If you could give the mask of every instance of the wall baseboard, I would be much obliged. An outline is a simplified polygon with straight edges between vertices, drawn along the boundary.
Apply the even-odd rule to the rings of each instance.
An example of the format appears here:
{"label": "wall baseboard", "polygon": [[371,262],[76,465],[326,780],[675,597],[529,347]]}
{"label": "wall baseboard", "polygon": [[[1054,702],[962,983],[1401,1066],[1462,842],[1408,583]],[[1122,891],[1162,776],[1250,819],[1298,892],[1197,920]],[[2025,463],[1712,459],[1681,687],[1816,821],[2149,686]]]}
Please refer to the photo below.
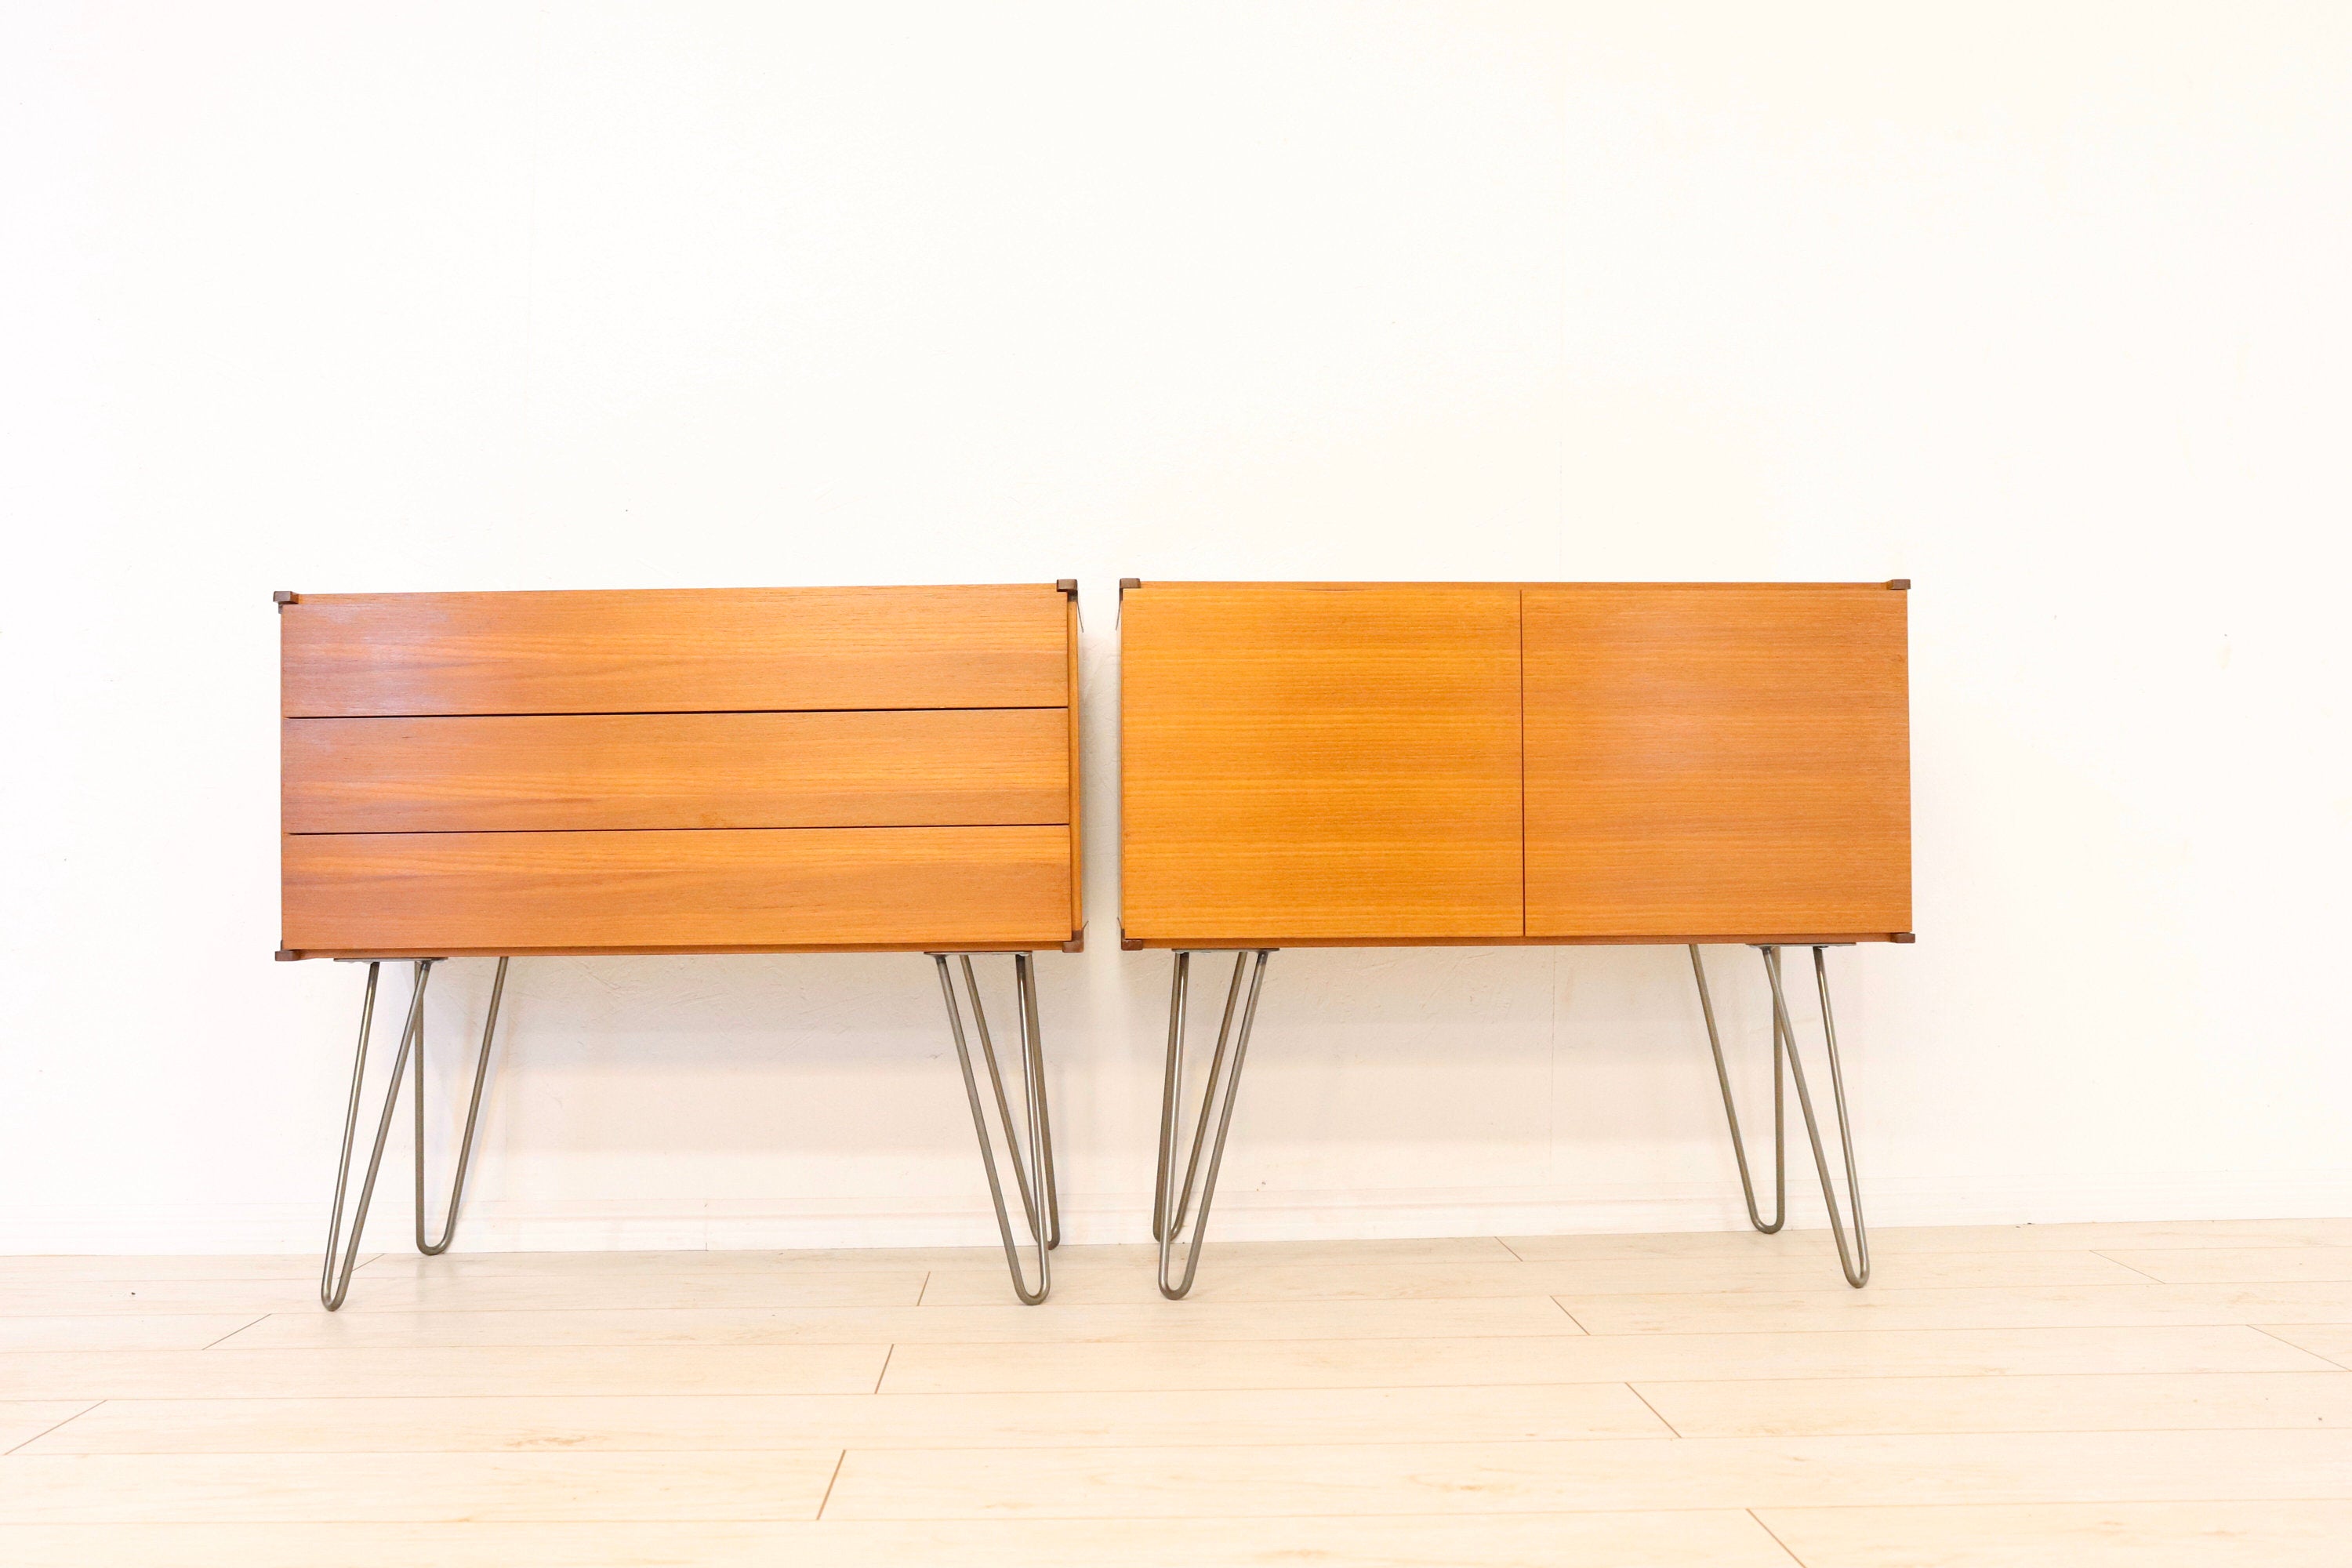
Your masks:
{"label": "wall baseboard", "polygon": [[[455,1250],[674,1250],[994,1245],[993,1220],[977,1205],[885,1200],[781,1204],[724,1200],[696,1205],[625,1200],[559,1203],[494,1200],[467,1204]],[[1681,1184],[1621,1191],[1550,1192],[1507,1189],[1220,1194],[1211,1235],[1236,1239],[1341,1239],[1445,1236],[1666,1232],[1739,1229],[1745,1223],[1736,1186]],[[2019,1176],[1954,1181],[1890,1179],[1865,1183],[1865,1212],[1873,1226],[2352,1215],[2352,1172],[2219,1173],[2081,1179]],[[323,1244],[325,1215],[319,1204],[180,1206],[0,1213],[0,1254],[258,1254],[310,1252]],[[1090,1195],[1064,1194],[1065,1239],[1076,1244],[1147,1240],[1149,1194]],[[397,1192],[383,1194],[369,1230],[378,1247],[404,1246],[410,1219]],[[1802,1168],[1791,1170],[1792,1226],[1810,1229],[1823,1223],[1817,1185]]]}

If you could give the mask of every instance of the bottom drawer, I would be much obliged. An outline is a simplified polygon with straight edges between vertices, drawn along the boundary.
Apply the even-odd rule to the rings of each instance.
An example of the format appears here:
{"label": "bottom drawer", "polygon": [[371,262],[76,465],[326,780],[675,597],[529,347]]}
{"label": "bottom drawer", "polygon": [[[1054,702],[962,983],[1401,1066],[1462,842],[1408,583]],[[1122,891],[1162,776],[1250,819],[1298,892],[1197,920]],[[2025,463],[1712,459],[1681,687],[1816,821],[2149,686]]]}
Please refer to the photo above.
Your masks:
{"label": "bottom drawer", "polygon": [[293,835],[283,837],[283,947],[306,955],[509,953],[574,950],[646,952],[795,948],[1056,946],[1071,939],[1070,828],[1036,826]]}

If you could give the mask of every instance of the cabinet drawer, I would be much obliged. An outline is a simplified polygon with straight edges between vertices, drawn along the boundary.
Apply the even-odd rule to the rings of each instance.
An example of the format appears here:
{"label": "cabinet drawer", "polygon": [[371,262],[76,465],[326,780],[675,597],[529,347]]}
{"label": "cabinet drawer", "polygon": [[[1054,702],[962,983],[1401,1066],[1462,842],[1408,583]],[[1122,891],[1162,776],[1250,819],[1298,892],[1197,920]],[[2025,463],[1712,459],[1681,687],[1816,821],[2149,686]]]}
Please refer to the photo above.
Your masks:
{"label": "cabinet drawer", "polygon": [[678,828],[1050,825],[1066,822],[1070,806],[1068,713],[1057,708],[945,710],[289,719],[283,721],[284,830],[293,834]]}
{"label": "cabinet drawer", "polygon": [[806,588],[303,595],[281,616],[282,714],[291,717],[1066,706],[1066,598],[1052,585]]}
{"label": "cabinet drawer", "polygon": [[1047,947],[1070,940],[1070,836],[1066,826],[671,831],[290,835],[283,837],[284,946],[303,954],[503,953],[561,951],[674,952],[873,946]]}

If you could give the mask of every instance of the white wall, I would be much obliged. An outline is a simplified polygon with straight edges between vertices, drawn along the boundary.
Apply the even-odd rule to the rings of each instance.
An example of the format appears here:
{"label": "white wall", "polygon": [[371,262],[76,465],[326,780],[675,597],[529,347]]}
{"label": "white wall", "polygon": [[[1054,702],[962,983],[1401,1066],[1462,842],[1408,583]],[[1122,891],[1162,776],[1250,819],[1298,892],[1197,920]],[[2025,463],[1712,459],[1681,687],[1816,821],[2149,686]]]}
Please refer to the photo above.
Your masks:
{"label": "white wall", "polygon": [[[1142,1235],[1169,959],[1116,950],[1117,578],[1913,578],[1918,945],[1833,953],[1868,1190],[1878,1222],[2352,1212],[2341,983],[2352,803],[2344,709],[2352,229],[2352,13],[2340,6],[1415,6],[40,5],[0,12],[0,518],[5,518],[5,974],[0,978],[0,1249],[300,1249],[320,1238],[359,985],[350,967],[277,964],[273,591],[1083,580],[1093,948],[1040,960],[1074,1237]],[[718,1245],[982,1239],[982,1195],[931,977],[919,957],[521,961],[516,965],[467,1245]],[[1290,1235],[1732,1225],[1737,1192],[1682,953],[1667,949],[1284,952],[1274,960],[1219,1229]],[[436,984],[443,1085],[488,964],[463,963]],[[1717,955],[1750,1058],[1764,1043],[1753,955]],[[373,1235],[396,1243],[408,1205],[392,1182]]]}

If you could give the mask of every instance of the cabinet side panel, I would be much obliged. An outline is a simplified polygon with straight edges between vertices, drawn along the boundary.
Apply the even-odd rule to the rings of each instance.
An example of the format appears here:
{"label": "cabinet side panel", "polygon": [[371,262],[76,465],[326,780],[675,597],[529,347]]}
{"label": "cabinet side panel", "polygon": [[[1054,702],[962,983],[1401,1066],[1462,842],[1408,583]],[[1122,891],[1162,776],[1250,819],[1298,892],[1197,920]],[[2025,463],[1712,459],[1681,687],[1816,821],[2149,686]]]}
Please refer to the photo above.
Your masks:
{"label": "cabinet side panel", "polygon": [[1801,932],[1888,933],[1911,930],[1906,594],[1870,584],[1593,584],[1530,588],[1525,592],[1528,933],[1534,938]]}
{"label": "cabinet side panel", "polygon": [[1066,741],[1067,815],[1071,871],[1071,928],[1073,941],[1082,941],[1085,928],[1084,883],[1082,734],[1080,706],[1080,642],[1081,622],[1076,594],[1068,596],[1066,628],[1066,705],[1064,719]]}
{"label": "cabinet side panel", "polygon": [[1133,940],[1474,940],[1522,932],[1518,592],[1513,587],[1399,584],[1153,584],[1127,592],[1122,626],[1122,926]]}

